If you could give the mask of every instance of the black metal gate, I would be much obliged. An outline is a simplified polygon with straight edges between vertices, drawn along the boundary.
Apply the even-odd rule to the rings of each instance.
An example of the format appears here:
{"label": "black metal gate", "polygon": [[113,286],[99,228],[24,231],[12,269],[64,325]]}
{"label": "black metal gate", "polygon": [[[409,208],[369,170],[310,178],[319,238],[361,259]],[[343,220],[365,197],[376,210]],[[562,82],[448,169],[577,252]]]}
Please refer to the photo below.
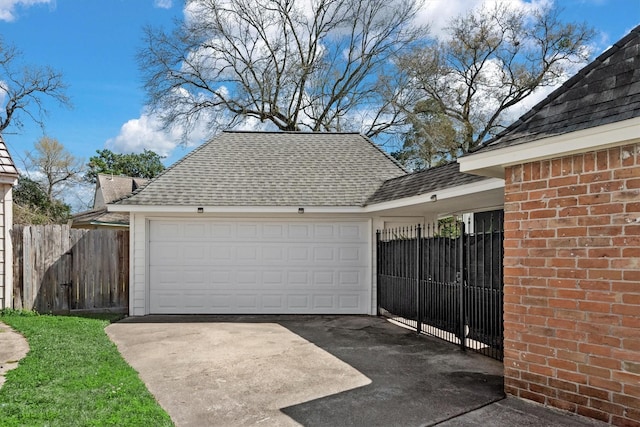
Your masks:
{"label": "black metal gate", "polygon": [[439,224],[377,231],[377,290],[378,314],[414,328],[420,333],[425,333],[482,353],[499,360],[503,358],[503,245],[502,217],[474,224],[475,233],[465,233],[464,223]]}

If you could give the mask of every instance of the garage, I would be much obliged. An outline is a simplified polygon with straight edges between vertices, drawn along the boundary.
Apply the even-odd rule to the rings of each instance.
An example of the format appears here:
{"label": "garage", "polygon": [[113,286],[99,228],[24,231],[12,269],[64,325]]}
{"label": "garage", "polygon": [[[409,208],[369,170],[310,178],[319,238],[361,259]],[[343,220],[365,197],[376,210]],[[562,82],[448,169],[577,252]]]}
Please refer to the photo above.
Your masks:
{"label": "garage", "polygon": [[354,133],[225,131],[195,149],[151,181],[128,196],[108,205],[109,212],[127,212],[129,216],[130,244],[129,287],[129,315],[161,314],[374,314],[373,225],[378,219],[366,209],[367,201],[385,181],[408,174],[400,164],[364,136]]}
{"label": "garage", "polygon": [[364,314],[371,312],[370,235],[368,221],[325,221],[271,220],[179,219],[149,220],[149,312],[155,314]]}

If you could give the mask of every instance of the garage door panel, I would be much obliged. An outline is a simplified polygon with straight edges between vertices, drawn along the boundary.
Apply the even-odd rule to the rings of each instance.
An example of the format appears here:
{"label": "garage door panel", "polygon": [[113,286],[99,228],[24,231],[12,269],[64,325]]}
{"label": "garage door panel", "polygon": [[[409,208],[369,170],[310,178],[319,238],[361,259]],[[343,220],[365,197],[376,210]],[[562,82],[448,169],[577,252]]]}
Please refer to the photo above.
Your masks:
{"label": "garage door panel", "polygon": [[209,231],[206,223],[190,223],[184,225],[184,237],[191,239],[198,239],[198,240],[206,238],[209,233]]}
{"label": "garage door panel", "polygon": [[342,309],[356,309],[360,306],[361,302],[361,296],[354,294],[350,295],[342,295],[338,296],[338,306]]}
{"label": "garage door panel", "polygon": [[210,248],[208,244],[204,243],[190,243],[182,246],[182,250],[180,256],[182,263],[190,265],[197,265],[208,264],[210,259]]}
{"label": "garage door panel", "polygon": [[314,309],[332,309],[336,304],[335,299],[337,298],[333,295],[314,295],[312,302]]}
{"label": "garage door panel", "polygon": [[353,224],[347,225],[338,225],[338,238],[345,241],[356,240],[361,240],[366,237],[367,229],[361,224],[357,225]]}
{"label": "garage door panel", "polygon": [[247,288],[256,289],[260,282],[259,277],[259,272],[254,270],[247,270],[242,269],[242,270],[235,270],[237,285],[238,288]]}
{"label": "garage door panel", "polygon": [[337,282],[340,287],[345,288],[353,287],[354,288],[358,288],[360,283],[363,279],[362,277],[364,273],[364,269],[358,271],[354,270],[355,271],[341,271],[337,272],[338,276]]}
{"label": "garage door panel", "polygon": [[203,221],[192,223],[180,220],[150,221],[150,313],[305,313],[330,314],[369,313],[370,287],[368,249],[368,226],[364,223],[326,223],[271,221]]}
{"label": "garage door panel", "polygon": [[311,273],[313,274],[312,278],[312,282],[317,288],[330,287],[334,285],[335,281],[336,272],[332,270],[318,270]]}
{"label": "garage door panel", "polygon": [[242,310],[246,310],[247,309],[251,311],[257,311],[259,307],[258,306],[258,296],[254,294],[236,294],[235,299],[236,297],[236,303],[238,308]]}
{"label": "garage door panel", "polygon": [[211,236],[215,239],[230,239],[233,235],[233,231],[234,229],[233,224],[227,223],[215,223],[211,225]]}
{"label": "garage door panel", "polygon": [[235,237],[241,239],[250,239],[254,240],[258,238],[259,232],[259,224],[245,224],[239,223],[241,224],[237,224],[236,233]]}
{"label": "garage door panel", "polygon": [[209,252],[210,256],[209,255],[209,260],[214,263],[220,263],[224,262],[227,263],[231,263],[233,259],[233,252],[230,247],[222,246],[213,246],[213,244]]}
{"label": "garage door panel", "polygon": [[261,282],[260,282],[265,289],[274,288],[278,289],[282,287],[282,283],[283,283],[286,272],[280,269],[278,270],[261,270],[262,275]]}
{"label": "garage door panel", "polygon": [[219,312],[224,313],[227,308],[235,306],[235,295],[227,293],[225,294],[215,294],[215,293],[210,296],[211,304],[210,306],[214,313]]}

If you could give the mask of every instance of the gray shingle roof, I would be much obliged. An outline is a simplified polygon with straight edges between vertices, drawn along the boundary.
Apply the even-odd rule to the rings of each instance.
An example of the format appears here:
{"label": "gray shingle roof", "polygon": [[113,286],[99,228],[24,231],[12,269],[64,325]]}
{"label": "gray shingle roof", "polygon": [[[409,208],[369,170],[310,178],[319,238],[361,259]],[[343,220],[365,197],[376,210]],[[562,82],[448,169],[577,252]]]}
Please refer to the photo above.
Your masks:
{"label": "gray shingle roof", "polygon": [[111,225],[120,226],[129,225],[129,214],[121,212],[108,212],[106,207],[78,213],[72,216],[73,224],[74,227],[81,227],[91,225]]}
{"label": "gray shingle roof", "polygon": [[127,196],[137,189],[146,184],[149,180],[142,178],[135,178],[131,177],[106,174],[98,174],[98,185],[97,187],[102,194],[102,200],[98,197],[96,197],[96,202],[104,202],[102,203],[98,203],[97,207],[94,203],[94,208],[98,208]]}
{"label": "gray shingle roof", "polygon": [[640,25],[571,78],[504,131],[479,149],[483,151],[521,144],[548,137],[621,121],[640,116]]}
{"label": "gray shingle roof", "polygon": [[11,175],[17,177],[18,173],[17,169],[8,150],[4,141],[0,135],[0,174]]}
{"label": "gray shingle roof", "polygon": [[393,159],[369,140],[358,134],[331,133],[271,132],[223,132],[186,156],[131,196],[116,202],[123,205],[216,206],[362,206],[385,180],[406,174],[405,170]]}
{"label": "gray shingle roof", "polygon": [[436,167],[413,173],[386,181],[367,201],[367,205],[379,203],[425,194],[444,189],[489,179],[489,178],[460,172],[460,165],[454,162],[445,165]]}

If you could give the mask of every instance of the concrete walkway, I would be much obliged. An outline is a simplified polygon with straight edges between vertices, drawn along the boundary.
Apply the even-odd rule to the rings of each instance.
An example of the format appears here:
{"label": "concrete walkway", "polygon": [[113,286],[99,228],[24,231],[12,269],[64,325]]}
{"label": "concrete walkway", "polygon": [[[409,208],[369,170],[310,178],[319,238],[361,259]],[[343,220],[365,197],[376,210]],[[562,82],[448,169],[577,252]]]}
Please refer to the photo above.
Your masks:
{"label": "concrete walkway", "polygon": [[1,322],[0,323],[0,389],[5,381],[5,375],[9,370],[14,369],[18,366],[18,362],[26,356],[29,350],[29,346],[27,341],[23,336],[12,329],[7,325]]}
{"label": "concrete walkway", "polygon": [[431,337],[421,336],[376,317],[362,316],[149,316],[141,318],[130,318],[109,326],[107,332],[125,358],[139,373],[151,392],[170,415],[177,426],[300,426],[423,426],[428,425],[463,426],[481,425],[510,426],[569,426],[590,425],[590,421],[512,399],[503,399],[502,363],[471,352],[462,352],[454,346]]}

